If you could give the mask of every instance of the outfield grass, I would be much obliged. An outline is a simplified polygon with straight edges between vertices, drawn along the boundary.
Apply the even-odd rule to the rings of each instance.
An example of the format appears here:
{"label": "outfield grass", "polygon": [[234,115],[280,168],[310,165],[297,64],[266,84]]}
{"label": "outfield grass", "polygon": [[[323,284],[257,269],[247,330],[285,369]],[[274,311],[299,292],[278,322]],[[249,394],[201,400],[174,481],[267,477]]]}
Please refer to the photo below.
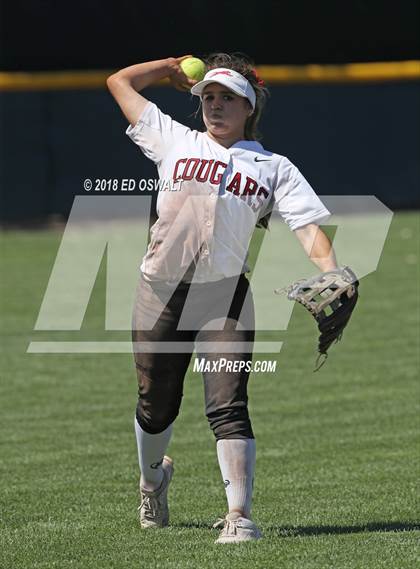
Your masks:
{"label": "outfield grass", "polygon": [[[213,438],[204,415],[201,376],[191,373],[186,378],[184,402],[170,449],[176,469],[170,493],[172,527],[156,531],[140,531],[136,518],[138,473],[132,425],[137,386],[130,355],[59,355],[25,354],[29,341],[40,337],[32,331],[60,240],[60,232],[8,232],[1,235],[2,278],[1,282],[2,324],[0,400],[1,404],[0,567],[4,569],[59,568],[184,568],[387,569],[415,568],[418,561],[419,512],[416,502],[419,454],[418,434],[419,372],[419,215],[399,214],[394,218],[378,270],[362,280],[360,302],[342,344],[333,347],[328,363],[318,374],[312,374],[316,331],[303,309],[296,308],[287,333],[270,334],[286,343],[278,356],[278,372],[253,376],[250,385],[250,407],[257,440],[257,470],[253,516],[264,532],[263,541],[237,546],[217,546],[212,543],[218,534],[209,527],[225,510],[224,492],[218,469]],[[103,269],[86,317],[87,336],[103,323]]]}

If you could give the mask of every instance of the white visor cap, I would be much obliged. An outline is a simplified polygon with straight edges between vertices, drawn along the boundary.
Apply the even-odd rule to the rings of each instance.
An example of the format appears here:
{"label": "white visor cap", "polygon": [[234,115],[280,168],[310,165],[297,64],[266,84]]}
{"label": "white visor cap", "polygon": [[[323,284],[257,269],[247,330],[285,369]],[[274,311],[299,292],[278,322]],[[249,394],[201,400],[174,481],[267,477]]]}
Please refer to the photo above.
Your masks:
{"label": "white visor cap", "polygon": [[253,110],[255,109],[256,97],[255,91],[248,80],[241,74],[231,69],[223,68],[216,68],[207,72],[203,80],[194,85],[191,89],[191,93],[194,95],[201,96],[204,88],[209,84],[216,82],[226,87],[238,95],[248,99],[252,106]]}

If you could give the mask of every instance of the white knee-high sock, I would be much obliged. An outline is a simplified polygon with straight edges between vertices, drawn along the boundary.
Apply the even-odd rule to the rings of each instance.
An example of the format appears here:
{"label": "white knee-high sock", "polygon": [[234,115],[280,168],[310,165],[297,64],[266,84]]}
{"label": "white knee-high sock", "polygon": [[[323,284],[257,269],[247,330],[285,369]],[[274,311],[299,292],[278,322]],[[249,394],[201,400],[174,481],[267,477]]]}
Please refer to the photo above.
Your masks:
{"label": "white knee-high sock", "polygon": [[229,512],[238,511],[248,518],[250,517],[256,456],[256,450],[255,439],[223,439],[217,441],[217,452],[218,460],[224,483],[229,508]]}
{"label": "white knee-high sock", "polygon": [[159,434],[150,434],[144,431],[138,423],[135,416],[134,420],[137,443],[139,464],[141,473],[140,485],[144,490],[151,491],[157,489],[161,485],[163,477],[162,464],[164,455],[169,443],[172,432],[172,424]]}

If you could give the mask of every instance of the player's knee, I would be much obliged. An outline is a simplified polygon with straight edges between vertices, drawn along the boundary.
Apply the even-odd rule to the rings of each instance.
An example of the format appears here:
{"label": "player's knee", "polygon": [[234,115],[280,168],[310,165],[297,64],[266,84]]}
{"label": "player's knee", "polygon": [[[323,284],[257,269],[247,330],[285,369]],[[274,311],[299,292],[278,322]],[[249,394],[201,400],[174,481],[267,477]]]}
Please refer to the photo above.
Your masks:
{"label": "player's knee", "polygon": [[207,416],[211,429],[212,429],[216,439],[243,438],[243,439],[254,438],[251,423],[249,416],[247,406],[242,407],[237,407],[226,409],[222,409],[208,413]]}
{"label": "player's knee", "polygon": [[152,409],[142,403],[144,402],[140,399],[138,402],[136,410],[136,418],[141,428],[146,432],[150,434],[159,434],[169,427],[173,423],[177,416],[180,408]]}

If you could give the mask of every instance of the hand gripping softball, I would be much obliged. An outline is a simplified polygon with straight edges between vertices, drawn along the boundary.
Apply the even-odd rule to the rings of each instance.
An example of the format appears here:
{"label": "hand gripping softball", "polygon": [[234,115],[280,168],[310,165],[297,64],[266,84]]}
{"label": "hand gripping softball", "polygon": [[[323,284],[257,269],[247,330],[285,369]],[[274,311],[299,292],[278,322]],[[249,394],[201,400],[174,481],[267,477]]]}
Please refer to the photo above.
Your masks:
{"label": "hand gripping softball", "polygon": [[[318,347],[319,354],[314,372],[322,366],[328,356],[327,352],[332,343],[340,341],[344,329],[349,321],[358,299],[358,289],[359,283],[356,276],[348,266],[331,271],[325,272],[311,278],[298,280],[284,289],[276,289],[277,295],[283,292],[287,293],[288,298],[301,304],[310,312],[317,322],[320,333]],[[325,358],[320,362],[321,355]]]}

